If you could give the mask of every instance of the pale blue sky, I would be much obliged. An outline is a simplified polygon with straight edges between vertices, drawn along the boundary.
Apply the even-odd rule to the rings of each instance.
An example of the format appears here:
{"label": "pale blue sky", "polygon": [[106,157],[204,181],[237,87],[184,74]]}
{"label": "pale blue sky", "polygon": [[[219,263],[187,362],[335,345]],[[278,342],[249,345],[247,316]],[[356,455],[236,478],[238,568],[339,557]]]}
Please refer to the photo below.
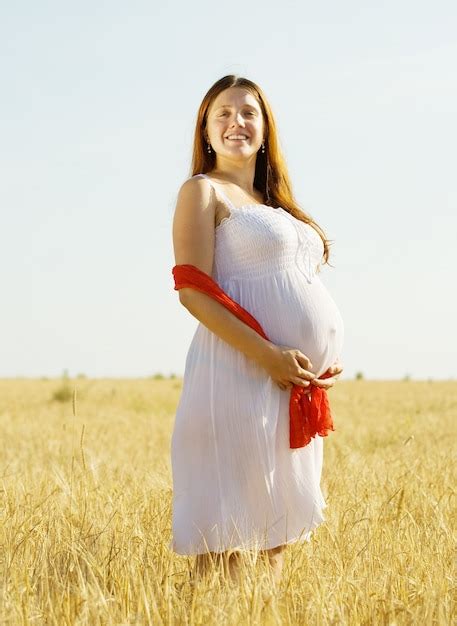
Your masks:
{"label": "pale blue sky", "polygon": [[365,1],[289,2],[197,2],[170,4],[151,2],[19,2],[0,9],[0,63],[2,82],[0,129],[0,275],[2,290],[0,337],[0,376],[57,376],[66,368],[71,376],[147,376],[157,372],[183,374],[188,346],[198,323],[180,304],[170,269],[174,265],[171,226],[178,189],[189,173],[194,124],[200,101],[213,82],[231,72],[259,82],[272,105],[297,199],[334,241],[332,263],[321,275],[341,311],[345,323],[344,378],[361,369],[368,378],[447,378],[456,376],[457,310],[454,251],[457,238],[457,192],[455,147],[457,143],[457,5],[451,1],[390,0],[370,6]]}

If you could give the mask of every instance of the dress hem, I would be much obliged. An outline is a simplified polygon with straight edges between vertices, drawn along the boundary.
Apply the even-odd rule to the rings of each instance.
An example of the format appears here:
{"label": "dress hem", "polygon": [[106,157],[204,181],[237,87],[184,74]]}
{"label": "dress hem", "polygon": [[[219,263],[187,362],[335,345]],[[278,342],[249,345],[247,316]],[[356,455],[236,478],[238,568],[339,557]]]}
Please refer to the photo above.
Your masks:
{"label": "dress hem", "polygon": [[[301,543],[305,542],[309,543],[312,537],[312,533],[326,520],[321,513],[321,520],[315,523],[312,528],[305,533],[301,533],[288,540],[280,542],[271,542],[275,545],[268,545],[261,548],[261,550],[269,550],[277,547],[281,545],[288,545],[299,542]],[[174,548],[173,539],[169,542],[168,549],[180,556],[189,556],[191,557],[210,552],[217,554],[228,551],[252,551],[257,549],[254,547],[247,547],[242,545],[232,546],[228,546],[221,549],[202,552],[198,551],[180,551]]]}

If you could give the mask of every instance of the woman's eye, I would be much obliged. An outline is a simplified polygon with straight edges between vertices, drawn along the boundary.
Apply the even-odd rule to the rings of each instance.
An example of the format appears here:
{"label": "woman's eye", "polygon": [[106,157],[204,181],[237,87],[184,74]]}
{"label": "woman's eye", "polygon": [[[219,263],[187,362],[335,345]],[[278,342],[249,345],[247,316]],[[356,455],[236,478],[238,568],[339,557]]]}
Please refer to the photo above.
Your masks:
{"label": "woman's eye", "polygon": [[[251,115],[252,116],[256,114],[252,111],[247,111],[246,113],[247,115]],[[225,116],[229,113],[226,112],[224,112],[220,114],[220,117]]]}

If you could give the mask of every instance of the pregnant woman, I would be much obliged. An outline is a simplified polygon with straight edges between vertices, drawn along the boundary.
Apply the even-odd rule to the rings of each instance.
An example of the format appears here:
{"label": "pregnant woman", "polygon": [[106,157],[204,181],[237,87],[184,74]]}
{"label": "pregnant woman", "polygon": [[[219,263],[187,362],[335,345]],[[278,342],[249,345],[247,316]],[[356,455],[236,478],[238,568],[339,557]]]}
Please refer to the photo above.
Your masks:
{"label": "pregnant woman", "polygon": [[[320,487],[325,429],[293,447],[291,443],[291,392],[297,391],[302,403],[324,397],[342,370],[339,359],[343,343],[343,322],[336,305],[317,274],[320,264],[328,262],[329,246],[321,227],[297,206],[280,149],[273,113],[261,88],[248,79],[229,75],[218,80],[209,90],[200,105],[194,140],[192,174],[179,189],[173,224],[173,241],[176,264],[173,272],[180,301],[199,322],[187,353],[182,392],[176,413],[171,448],[173,483],[172,541],[169,548],[182,555],[196,555],[195,575],[203,574],[214,560],[223,562],[232,578],[239,572],[241,550],[258,549],[272,566],[275,581],[280,579],[284,547],[295,541],[310,541],[312,531],[324,520],[323,511],[326,505]],[[230,310],[227,301],[255,319],[264,334]],[[213,297],[218,287],[225,295],[224,302]]]}

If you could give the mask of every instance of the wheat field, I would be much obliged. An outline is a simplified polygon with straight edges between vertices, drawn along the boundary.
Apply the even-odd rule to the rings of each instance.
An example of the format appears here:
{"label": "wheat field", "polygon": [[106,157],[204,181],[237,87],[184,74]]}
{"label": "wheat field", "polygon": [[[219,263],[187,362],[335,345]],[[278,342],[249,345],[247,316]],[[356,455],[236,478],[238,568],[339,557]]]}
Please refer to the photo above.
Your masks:
{"label": "wheat field", "polygon": [[244,558],[242,582],[231,585],[216,567],[200,585],[192,586],[190,580],[193,558],[173,554],[168,547],[171,535],[171,475],[169,451],[174,414],[181,390],[182,379],[99,380],[67,377],[60,379],[0,379],[1,473],[0,522],[0,623],[7,625],[127,624],[280,625],[402,625],[455,624],[455,461],[457,381],[388,381],[340,380],[329,393],[336,430],[325,439],[322,489],[327,502],[326,521],[317,528],[310,543],[295,543],[286,548],[283,575],[279,589],[270,584],[265,563],[252,552]]}

